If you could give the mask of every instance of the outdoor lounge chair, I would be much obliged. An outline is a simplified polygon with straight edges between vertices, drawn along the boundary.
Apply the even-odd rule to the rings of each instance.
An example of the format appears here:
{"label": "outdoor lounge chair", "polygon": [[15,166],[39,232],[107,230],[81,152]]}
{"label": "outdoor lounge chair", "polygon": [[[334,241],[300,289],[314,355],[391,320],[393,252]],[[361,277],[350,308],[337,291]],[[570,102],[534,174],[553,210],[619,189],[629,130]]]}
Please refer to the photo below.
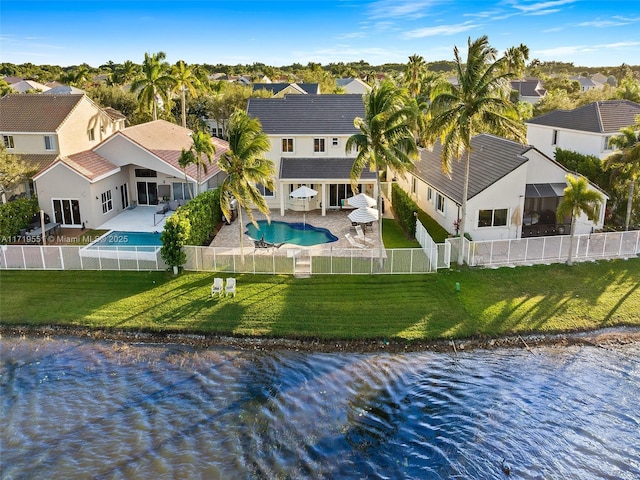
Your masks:
{"label": "outdoor lounge chair", "polygon": [[236,294],[236,279],[232,277],[231,277],[227,279],[225,289],[225,294],[227,295],[232,294],[234,298]]}
{"label": "outdoor lounge chair", "polygon": [[211,289],[211,296],[214,297],[217,293],[218,297],[221,297],[223,289],[223,279],[219,277],[215,277]]}
{"label": "outdoor lounge chair", "polygon": [[359,248],[362,249],[366,248],[366,245],[356,242],[354,238],[353,238],[351,234],[347,233],[346,235],[345,233],[345,237],[353,247]]}
{"label": "outdoor lounge chair", "polygon": [[369,238],[366,237],[362,228],[359,224],[355,228],[357,234],[358,240],[366,244],[373,245],[374,241],[373,239]]}

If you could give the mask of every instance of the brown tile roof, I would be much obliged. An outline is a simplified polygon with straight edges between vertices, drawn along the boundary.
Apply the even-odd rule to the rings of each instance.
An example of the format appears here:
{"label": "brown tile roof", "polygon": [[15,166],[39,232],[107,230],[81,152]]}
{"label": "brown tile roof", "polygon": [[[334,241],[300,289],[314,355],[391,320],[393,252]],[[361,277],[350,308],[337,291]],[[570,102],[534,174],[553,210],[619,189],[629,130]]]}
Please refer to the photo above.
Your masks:
{"label": "brown tile roof", "polygon": [[111,107],[107,107],[103,108],[103,110],[111,119],[115,120],[119,120],[126,119],[125,115],[119,111]]}
{"label": "brown tile roof", "polygon": [[89,180],[93,181],[97,178],[119,169],[118,167],[93,151],[85,151],[79,153],[60,158],[59,162],[63,163],[75,171]]}
{"label": "brown tile roof", "polygon": [[[189,149],[192,143],[190,130],[163,120],[158,120],[120,130],[116,135],[123,135],[155,155],[178,170],[182,171],[178,162],[182,149]],[[210,165],[207,165],[207,175],[201,170],[201,182],[220,172],[216,160],[229,149],[228,142],[212,136],[212,143],[217,151]],[[191,164],[187,169],[187,175],[193,179],[197,178],[197,168]]]}
{"label": "brown tile roof", "polygon": [[57,130],[82,99],[85,95],[60,95],[10,94],[0,98],[0,131],[5,132],[53,132]]}
{"label": "brown tile roof", "polygon": [[529,120],[524,123],[541,125],[595,133],[617,133],[620,129],[634,124],[635,116],[640,114],[640,104],[626,100],[609,100],[595,102],[569,111],[565,110],[557,110]]}

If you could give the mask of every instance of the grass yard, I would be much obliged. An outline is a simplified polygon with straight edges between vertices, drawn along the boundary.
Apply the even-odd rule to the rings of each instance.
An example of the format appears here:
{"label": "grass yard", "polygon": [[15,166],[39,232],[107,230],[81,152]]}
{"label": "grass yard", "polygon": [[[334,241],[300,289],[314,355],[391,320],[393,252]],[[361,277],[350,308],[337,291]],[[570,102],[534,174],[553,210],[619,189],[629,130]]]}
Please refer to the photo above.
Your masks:
{"label": "grass yard", "polygon": [[[640,326],[640,259],[577,264],[570,268],[563,264],[490,270],[480,269],[448,270],[426,275],[316,276],[306,279],[296,279],[290,276],[238,275],[238,295],[234,298],[211,299],[209,295],[214,273],[186,273],[176,277],[164,272],[58,271],[0,271],[0,323],[7,325],[56,325],[155,331],[170,331],[299,338],[344,339],[370,339],[377,338],[413,340],[468,337],[480,334],[490,336],[518,333],[541,333],[593,329],[612,326]],[[455,291],[455,283],[460,282],[460,292]]]}

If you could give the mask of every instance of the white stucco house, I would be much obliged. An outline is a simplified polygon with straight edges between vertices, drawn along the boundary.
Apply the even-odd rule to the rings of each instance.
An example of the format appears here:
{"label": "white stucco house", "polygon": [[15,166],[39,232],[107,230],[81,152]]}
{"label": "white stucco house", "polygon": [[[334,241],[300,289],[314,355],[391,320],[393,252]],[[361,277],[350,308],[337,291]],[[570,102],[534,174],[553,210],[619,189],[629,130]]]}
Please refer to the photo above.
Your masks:
{"label": "white stucco house", "polygon": [[511,88],[518,93],[518,100],[534,105],[545,97],[547,93],[539,79],[535,78],[531,78],[529,79],[515,80],[511,81]]}
{"label": "white stucco house", "polygon": [[[182,149],[188,149],[192,146],[191,131],[163,120],[157,120],[118,131],[92,149],[73,154],[62,156],[34,177],[40,207],[54,221],[71,228],[96,228],[123,211],[136,205],[155,205],[163,201],[188,199],[198,191],[196,166],[190,165],[186,171],[186,177],[178,162]],[[201,171],[200,191],[217,187],[224,177],[217,165],[217,158],[228,150],[228,143],[214,137],[212,141],[216,149],[215,157],[207,168],[207,173]]]}
{"label": "white stucco house", "polygon": [[[268,135],[272,148],[265,156],[275,163],[277,191],[261,190],[270,209],[279,209],[282,216],[286,210],[320,209],[323,216],[330,209],[341,209],[345,199],[353,195],[351,188],[350,173],[356,151],[345,153],[345,146],[349,137],[359,131],[354,125],[355,117],[364,117],[363,95],[286,95],[282,98],[249,98],[247,114],[260,120],[263,132]],[[366,171],[361,174],[359,191],[375,197],[376,173]],[[290,193],[303,184],[319,192],[316,196],[306,201],[290,198]]]}
{"label": "white stucco house", "polygon": [[[569,219],[559,223],[555,218],[556,209],[563,196],[568,170],[535,148],[488,134],[481,134],[472,139],[469,189],[465,222],[465,231],[475,240],[515,239],[523,237],[569,234]],[[453,170],[449,179],[441,170],[441,147],[438,143],[433,150],[423,149],[413,171],[404,178],[397,179],[400,186],[410,195],[420,208],[426,212],[453,236],[457,233],[456,224],[461,214],[462,196],[464,181],[464,161],[453,160]],[[603,226],[606,202],[601,208],[599,220],[593,224],[584,216],[578,219],[575,233],[588,233]],[[597,186],[593,185],[604,197],[608,198]]]}
{"label": "white stucco house", "polygon": [[370,86],[359,78],[337,78],[336,81],[337,87],[343,90],[347,94],[358,94],[363,95],[369,93],[371,90],[371,86]]}
{"label": "white stucco house", "polygon": [[620,129],[634,124],[636,115],[640,115],[640,104],[626,100],[609,100],[596,102],[571,110],[557,110],[529,120],[525,122],[527,127],[527,142],[549,157],[554,158],[556,148],[573,151],[587,155],[593,155],[599,158],[604,159],[613,152],[609,144],[610,137],[617,135]]}

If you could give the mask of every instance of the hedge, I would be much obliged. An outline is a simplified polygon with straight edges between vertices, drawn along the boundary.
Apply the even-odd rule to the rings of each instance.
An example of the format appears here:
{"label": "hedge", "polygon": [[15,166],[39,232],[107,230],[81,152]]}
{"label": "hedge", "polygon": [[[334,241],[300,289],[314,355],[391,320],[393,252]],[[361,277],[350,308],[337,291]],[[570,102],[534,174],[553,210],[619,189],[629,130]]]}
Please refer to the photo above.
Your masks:
{"label": "hedge", "polygon": [[0,204],[0,243],[11,243],[9,239],[18,235],[21,229],[25,228],[29,225],[33,218],[39,211],[39,207],[37,198],[33,197],[31,198],[21,198],[4,204]]}

